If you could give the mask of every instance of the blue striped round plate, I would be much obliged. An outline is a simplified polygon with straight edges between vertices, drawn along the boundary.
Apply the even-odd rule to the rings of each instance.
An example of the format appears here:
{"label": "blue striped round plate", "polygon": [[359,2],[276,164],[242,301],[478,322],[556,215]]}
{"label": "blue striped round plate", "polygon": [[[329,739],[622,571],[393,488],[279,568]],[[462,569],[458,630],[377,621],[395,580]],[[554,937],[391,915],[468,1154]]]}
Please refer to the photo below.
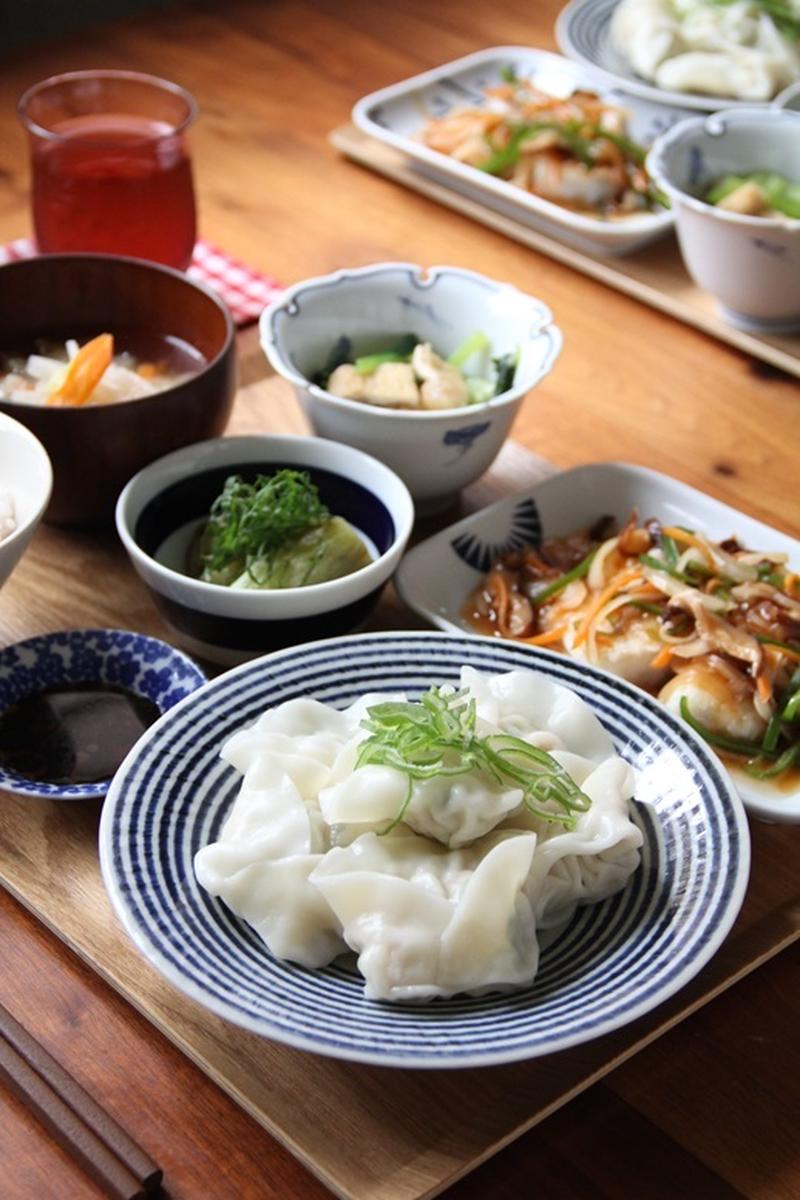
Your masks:
{"label": "blue striped round plate", "polygon": [[[742,807],[717,759],[655,700],[619,679],[548,652],[490,639],[435,633],[391,633],[354,636],[295,647],[249,663],[215,679],[168,713],[134,747],[113,782],[103,810],[100,841],[102,872],[114,907],[136,945],[170,982],[222,1017],[255,1032],[304,1049],[353,1060],[408,1067],[457,1067],[495,1064],[549,1053],[607,1033],[646,1013],[687,983],[717,950],[738,912],[748,880],[749,835]],[[256,933],[197,885],[192,864],[197,849],[215,839],[239,789],[240,776],[218,757],[223,741],[270,706],[305,695],[343,708],[365,691],[404,690],[416,695],[434,683],[456,681],[464,663],[489,673],[531,667],[570,687],[591,705],[638,776],[634,815],[645,836],[641,865],[623,892],[598,905],[584,908],[544,951],[534,985],[518,992],[396,1006],[364,999],[361,976],[346,964],[313,971],[273,958]]]}

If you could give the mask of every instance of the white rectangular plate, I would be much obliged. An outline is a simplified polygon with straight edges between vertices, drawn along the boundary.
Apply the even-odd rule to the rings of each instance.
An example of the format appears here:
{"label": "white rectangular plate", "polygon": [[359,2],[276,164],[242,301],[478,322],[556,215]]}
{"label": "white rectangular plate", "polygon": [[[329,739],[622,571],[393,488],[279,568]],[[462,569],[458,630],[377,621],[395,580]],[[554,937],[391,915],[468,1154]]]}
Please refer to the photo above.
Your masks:
{"label": "white rectangular plate", "polygon": [[[654,516],[664,523],[699,529],[716,541],[733,536],[752,549],[786,553],[796,571],[800,566],[800,542],[679,481],[643,467],[616,463],[589,464],[556,474],[523,493],[512,495],[458,522],[411,549],[404,558],[394,581],[400,594],[411,608],[441,629],[473,632],[462,615],[468,596],[500,553],[545,536],[562,536],[589,525],[608,513],[623,524],[635,508],[643,520]],[[736,771],[732,771],[738,789],[749,812],[771,822],[800,823],[800,791],[788,793]]]}
{"label": "white rectangular plate", "polygon": [[533,228],[597,254],[626,254],[668,232],[674,220],[669,210],[604,220],[574,212],[427,147],[418,138],[426,117],[444,115],[456,106],[484,104],[483,88],[501,83],[503,69],[512,69],[519,77],[530,79],[546,93],[567,97],[577,86],[600,92],[606,99],[629,110],[629,136],[648,147],[657,135],[685,116],[684,112],[615,91],[600,74],[551,52],[516,46],[485,49],[365,96],[353,107],[354,124],[371,136],[404,152],[418,169],[459,192]]}

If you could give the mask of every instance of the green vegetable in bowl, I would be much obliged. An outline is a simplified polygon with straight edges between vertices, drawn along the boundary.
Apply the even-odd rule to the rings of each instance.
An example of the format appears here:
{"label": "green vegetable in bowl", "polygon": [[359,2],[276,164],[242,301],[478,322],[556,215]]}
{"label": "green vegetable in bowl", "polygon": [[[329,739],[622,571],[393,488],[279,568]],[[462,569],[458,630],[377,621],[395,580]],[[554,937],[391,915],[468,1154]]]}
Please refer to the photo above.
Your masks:
{"label": "green vegetable in bowl", "polygon": [[517,351],[492,358],[491,340],[483,331],[475,331],[446,358],[413,333],[407,333],[368,353],[354,356],[350,339],[341,337],[331,351],[324,367],[313,376],[312,381],[337,396],[382,407],[418,410],[445,410],[486,402],[510,389],[513,385],[519,355]]}
{"label": "green vegetable in bowl", "polygon": [[284,467],[271,475],[258,475],[252,483],[235,474],[227,478],[190,550],[190,573],[208,582],[230,587],[275,589],[308,586],[350,574],[371,562],[370,554],[356,531],[341,517],[331,515],[307,473]]}
{"label": "green vegetable in bowl", "polygon": [[792,182],[776,172],[755,171],[740,175],[729,174],[720,178],[709,187],[704,196],[706,202],[722,209],[744,215],[770,217],[782,215],[794,219],[800,219],[800,184]]}

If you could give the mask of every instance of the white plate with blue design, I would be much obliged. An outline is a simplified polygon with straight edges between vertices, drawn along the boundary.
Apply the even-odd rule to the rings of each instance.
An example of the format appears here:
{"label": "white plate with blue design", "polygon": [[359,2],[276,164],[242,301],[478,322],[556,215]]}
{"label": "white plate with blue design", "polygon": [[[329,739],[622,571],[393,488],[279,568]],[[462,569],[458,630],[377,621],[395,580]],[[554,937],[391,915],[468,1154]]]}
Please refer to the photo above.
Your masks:
{"label": "white plate with blue design", "polygon": [[[543,1055],[601,1036],[647,1013],[683,987],[709,961],[729,931],[743,899],[749,870],[749,838],[743,807],[710,750],[650,697],[621,681],[546,652],[505,642],[430,632],[350,636],[281,651],[221,675],[161,719],[137,744],[116,776],[103,810],[100,837],[102,875],[116,912],[138,949],[170,982],[219,1016],[265,1037],[325,1055],[388,1066],[445,1068],[490,1065]],[[256,933],[198,885],[192,868],[195,851],[216,839],[239,788],[240,776],[218,756],[225,739],[270,707],[297,696],[310,696],[342,708],[367,691],[404,690],[416,696],[434,683],[455,682],[464,662],[489,673],[531,667],[572,688],[590,704],[638,776],[633,815],[644,835],[641,865],[622,892],[600,904],[583,908],[544,950],[534,985],[511,993],[440,1000],[424,1005],[377,1003],[364,998],[362,977],[345,960],[315,971],[273,958]]]}
{"label": "white plate with blue design", "polygon": [[423,144],[419,137],[425,118],[444,116],[455,107],[485,104],[484,89],[501,83],[509,70],[555,96],[569,96],[577,87],[601,92],[605,99],[626,109],[629,115],[629,135],[645,148],[686,113],[621,94],[608,80],[567,59],[547,51],[517,46],[502,46],[479,51],[363,97],[353,108],[353,121],[365,133],[403,152],[417,169],[483,205],[539,231],[592,253],[615,255],[629,253],[668,232],[674,221],[671,213],[664,209],[605,220],[561,206]]}
{"label": "white plate with blue design", "polygon": [[602,73],[608,85],[619,88],[623,93],[628,93],[629,104],[635,98],[671,107],[709,112],[722,108],[745,107],[763,107],[757,102],[663,89],[647,81],[633,71],[624,58],[612,45],[610,31],[614,11],[621,0],[572,0],[560,12],[555,25],[556,39],[560,48],[567,57],[587,69]]}
{"label": "white plate with blue design", "polygon": [[[537,544],[543,536],[561,536],[589,526],[606,514],[623,524],[635,508],[643,519],[655,517],[666,523],[698,529],[719,540],[733,536],[754,549],[786,553],[795,571],[800,570],[800,544],[794,539],[670,477],[642,467],[617,463],[593,463],[556,474],[524,493],[510,496],[460,521],[417,545],[405,556],[394,581],[405,603],[441,630],[470,632],[463,610],[468,597],[499,554],[527,543]],[[748,811],[761,819],[779,823],[800,823],[800,790],[783,791],[779,786],[751,778],[739,770],[733,770],[734,780]]]}

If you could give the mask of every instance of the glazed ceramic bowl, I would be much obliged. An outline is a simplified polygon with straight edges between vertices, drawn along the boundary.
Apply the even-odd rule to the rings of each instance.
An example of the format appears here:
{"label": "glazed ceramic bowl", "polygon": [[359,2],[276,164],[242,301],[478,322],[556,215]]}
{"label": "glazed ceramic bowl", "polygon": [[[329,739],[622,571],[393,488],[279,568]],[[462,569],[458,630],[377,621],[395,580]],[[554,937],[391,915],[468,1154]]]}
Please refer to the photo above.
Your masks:
{"label": "glazed ceramic bowl", "polygon": [[7,580],[26,549],[48,503],[52,486],[52,468],[47,454],[41,443],[26,427],[10,417],[0,413],[0,502],[4,511],[9,504],[15,528],[0,540],[0,587]]}
{"label": "glazed ceramic bowl", "polygon": [[[205,674],[192,660],[163,641],[134,632],[111,629],[76,629],[51,633],[31,638],[0,650],[0,716],[23,699],[41,690],[90,684],[102,688],[121,688],[153,703],[161,715],[207,681]],[[23,796],[69,801],[100,798],[106,794],[111,780],[82,783],[50,783],[30,779],[3,763],[0,767],[0,787]]]}
{"label": "glazed ceramic bowl", "polygon": [[[400,560],[413,525],[414,509],[408,490],[391,470],[359,450],[314,438],[252,435],[207,441],[170,454],[137,474],[122,491],[116,510],[117,530],[134,567],[178,640],[191,651],[213,662],[233,664],[280,647],[348,632],[365,621]],[[323,583],[284,589],[235,589],[199,580],[183,573],[192,537],[230,474],[242,474],[246,479],[287,466],[308,471],[329,511],[346,519],[359,531],[374,555],[372,562],[349,575]]]}
{"label": "glazed ceramic bowl", "polygon": [[221,433],[227,422],[235,391],[234,323],[222,301],[178,271],[133,259],[99,255],[50,255],[0,266],[0,353],[29,353],[39,339],[62,341],[69,337],[84,341],[101,332],[113,333],[121,350],[168,337],[186,344],[205,358],[205,366],[177,385],[152,396],[108,405],[77,408],[32,406],[0,399],[0,410],[23,423],[43,442],[53,464],[53,494],[44,519],[63,525],[112,521],[116,498],[126,481],[146,464],[174,449]]}
{"label": "glazed ceramic bowl", "polygon": [[[448,267],[423,268],[408,263],[386,263],[310,279],[291,288],[261,316],[261,344],[273,368],[292,383],[316,434],[366,450],[392,468],[406,483],[420,512],[445,508],[460,490],[483,473],[498,454],[527,393],[548,374],[560,353],[562,338],[546,305],[512,287],[467,270]],[[446,356],[476,331],[483,331],[491,341],[493,356],[520,350],[513,388],[488,402],[442,411],[389,410],[335,396],[311,382],[340,336],[347,335],[357,348],[372,348],[409,331]]]}
{"label": "glazed ceramic bowl", "polygon": [[725,174],[742,174],[757,170],[775,171],[793,180],[800,180],[800,114],[773,108],[730,110],[683,120],[655,141],[647,159],[647,168],[659,187],[668,195],[676,212],[677,232],[686,267],[695,282],[715,297],[726,320],[737,327],[758,332],[787,332],[800,328],[800,220],[743,215],[717,208],[699,199],[710,184]]}

